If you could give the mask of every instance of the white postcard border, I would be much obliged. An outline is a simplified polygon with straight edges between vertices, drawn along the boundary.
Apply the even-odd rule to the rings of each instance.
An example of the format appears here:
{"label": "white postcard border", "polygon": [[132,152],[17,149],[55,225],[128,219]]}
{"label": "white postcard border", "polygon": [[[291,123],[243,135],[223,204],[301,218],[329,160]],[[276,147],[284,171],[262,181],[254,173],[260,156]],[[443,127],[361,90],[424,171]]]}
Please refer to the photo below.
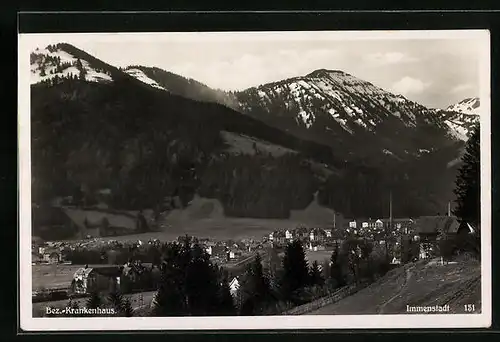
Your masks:
{"label": "white postcard border", "polygon": [[30,72],[28,39],[35,39],[39,35],[51,36],[47,34],[19,34],[18,39],[18,106],[19,192],[19,280],[20,328],[25,331],[67,331],[86,330],[91,331],[140,330],[255,330],[340,329],[388,329],[411,328],[472,328],[489,327],[491,323],[491,173],[490,70],[490,34],[488,30],[429,30],[423,31],[413,30],[411,31],[370,31],[258,32],[136,33],[85,33],[57,34],[59,40],[66,35],[79,35],[83,38],[103,40],[125,36],[142,41],[165,39],[177,40],[222,39],[257,39],[261,40],[316,39],[345,40],[368,39],[477,39],[484,42],[480,66],[481,88],[481,204],[482,231],[481,274],[482,309],[480,314],[444,314],[356,315],[280,316],[187,317],[85,318],[32,318],[32,305],[30,293],[32,288],[31,257],[31,200],[30,139]]}

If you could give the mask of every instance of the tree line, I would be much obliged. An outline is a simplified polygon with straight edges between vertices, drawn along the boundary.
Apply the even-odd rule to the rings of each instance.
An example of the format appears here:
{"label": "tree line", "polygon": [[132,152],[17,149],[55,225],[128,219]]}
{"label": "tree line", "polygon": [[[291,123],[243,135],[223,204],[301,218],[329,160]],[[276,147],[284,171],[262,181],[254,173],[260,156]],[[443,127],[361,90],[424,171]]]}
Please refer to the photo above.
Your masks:
{"label": "tree line", "polygon": [[[188,236],[179,243],[168,243],[155,247],[159,253],[156,260],[160,262],[160,273],[157,290],[149,315],[158,316],[254,315],[267,315],[278,314],[295,306],[303,304],[327,295],[346,285],[372,281],[389,271],[389,265],[378,245],[364,239],[349,239],[335,246],[330,258],[321,263],[317,261],[308,262],[302,243],[298,240],[290,243],[285,247],[283,257],[263,259],[259,254],[237,275],[213,263],[204,249]],[[113,298],[106,301],[102,294],[92,293],[87,303],[95,307],[100,303],[115,303],[121,295],[113,292],[106,297]],[[240,286],[233,294],[229,282],[236,276]],[[278,252],[272,248],[271,254]]]}

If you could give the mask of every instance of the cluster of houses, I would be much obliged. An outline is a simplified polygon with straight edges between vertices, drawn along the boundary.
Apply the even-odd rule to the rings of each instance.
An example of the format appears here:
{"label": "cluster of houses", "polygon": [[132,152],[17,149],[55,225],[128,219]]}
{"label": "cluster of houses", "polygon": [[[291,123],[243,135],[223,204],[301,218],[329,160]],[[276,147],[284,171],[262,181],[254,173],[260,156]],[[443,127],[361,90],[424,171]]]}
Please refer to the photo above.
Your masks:
{"label": "cluster of houses", "polygon": [[273,232],[268,235],[263,237],[263,242],[276,247],[282,247],[294,240],[301,240],[311,250],[319,250],[324,249],[324,246],[331,242],[334,242],[336,237],[333,235],[334,229],[314,228],[309,229],[303,226],[300,226],[295,229],[279,230]]}
{"label": "cluster of houses", "polygon": [[[134,241],[126,241],[122,242],[115,240],[103,240],[99,238],[95,238],[82,240],[66,241],[44,241],[37,237],[32,237],[32,264],[41,264],[70,263],[64,260],[65,256],[65,251],[72,251],[85,249],[89,250],[98,249],[114,250],[115,249],[139,247],[146,243],[140,240]],[[161,245],[160,240],[156,239],[152,240],[150,239],[147,243],[158,246]]]}
{"label": "cluster of houses", "polygon": [[424,216],[417,218],[361,219],[355,219],[347,220],[338,227],[328,228],[310,228],[300,227],[293,229],[275,231],[264,237],[263,241],[277,247],[281,247],[294,240],[301,240],[307,249],[314,251],[326,249],[333,244],[337,244],[348,238],[362,238],[383,244],[387,241],[398,245],[403,237],[419,243],[420,247],[419,258],[425,259],[434,256],[439,238],[453,238],[460,234],[471,234],[475,232],[475,228],[468,223],[462,222],[456,217],[447,215],[443,216]]}
{"label": "cluster of houses", "polygon": [[281,230],[275,231],[264,237],[264,240],[275,246],[282,246],[293,240],[301,240],[309,250],[321,250],[333,243],[337,243],[349,237],[355,237],[367,239],[375,241],[383,241],[386,239],[394,239],[403,235],[413,234],[415,231],[415,220],[410,218],[398,218],[396,219],[356,219],[346,220],[344,224],[330,228],[307,228],[303,226],[293,229]]}
{"label": "cluster of houses", "polygon": [[[202,239],[196,240],[212,258],[225,262],[235,261],[267,246],[284,247],[287,243],[297,239],[303,242],[305,247],[312,251],[324,250],[350,237],[362,238],[383,243],[387,240],[397,243],[403,236],[420,243],[420,258],[426,258],[433,254],[436,242],[443,231],[446,236],[453,236],[464,232],[471,233],[475,230],[470,224],[459,221],[455,216],[425,216],[417,218],[371,219],[355,219],[347,220],[337,227],[321,228],[317,227],[311,228],[300,226],[294,229],[277,230],[263,237],[261,241],[250,239],[219,241],[213,241],[209,239]],[[59,263],[64,262],[63,250],[87,249],[108,247],[113,248],[132,246],[138,247],[146,243],[142,241],[120,242],[113,240],[104,241],[98,238],[74,241],[44,242],[35,237],[32,244],[32,263]],[[159,246],[161,242],[157,239],[149,240],[146,244]],[[178,237],[179,242],[186,236]]]}
{"label": "cluster of houses", "polygon": [[230,241],[212,241],[208,240],[202,241],[205,251],[213,258],[224,262],[228,262],[235,261],[252,253],[258,250],[263,248],[263,244],[259,241],[255,241],[252,239],[247,240],[243,240],[237,241],[228,240]]}
{"label": "cluster of houses", "polygon": [[[470,224],[462,221],[452,216],[424,216],[414,219],[404,219],[348,220],[339,227],[327,228],[307,228],[302,226],[295,229],[282,230],[276,231],[264,236],[262,240],[218,241],[212,241],[208,239],[195,239],[212,258],[227,264],[247,259],[257,251],[277,247],[282,247],[292,240],[299,239],[310,251],[317,251],[326,249],[333,244],[337,244],[350,237],[359,237],[383,243],[389,238],[397,244],[403,237],[418,243],[419,259],[427,259],[436,256],[437,245],[442,238],[453,238],[463,235],[474,234],[477,229]],[[72,293],[85,294],[94,291],[108,291],[114,289],[119,289],[129,291],[144,291],[155,288],[160,278],[160,271],[157,266],[147,263],[136,261],[122,265],[104,265],[96,267],[82,267],[75,272],[71,286]],[[160,241],[156,239],[145,242],[139,241],[125,243],[114,241],[103,241],[98,239],[75,242],[43,242],[33,239],[33,262],[52,263],[63,263],[63,256],[61,251],[65,248],[77,248],[108,245],[115,246],[122,246],[161,245]],[[231,293],[235,296],[240,285],[237,274],[233,274],[229,284]],[[181,243],[185,236],[176,240]],[[392,263],[399,263],[397,259]]]}

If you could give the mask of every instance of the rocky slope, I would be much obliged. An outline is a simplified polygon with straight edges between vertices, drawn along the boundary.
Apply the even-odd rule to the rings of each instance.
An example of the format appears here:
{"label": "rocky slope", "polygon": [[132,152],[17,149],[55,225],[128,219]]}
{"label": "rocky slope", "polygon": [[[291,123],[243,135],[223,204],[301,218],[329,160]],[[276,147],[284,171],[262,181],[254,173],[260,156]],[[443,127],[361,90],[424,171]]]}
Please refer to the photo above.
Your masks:
{"label": "rocky slope", "polygon": [[375,160],[383,158],[382,154],[401,160],[414,158],[424,153],[457,143],[456,139],[439,113],[407,99],[401,95],[396,95],[342,71],[319,69],[305,76],[297,77],[252,88],[236,94],[240,110],[273,126],[281,127],[298,136],[331,146],[337,153]]}
{"label": "rocky slope", "polygon": [[468,98],[446,108],[442,113],[442,117],[445,123],[449,126],[451,131],[455,133],[456,137],[463,140],[467,140],[473,127],[479,124],[480,116],[480,98]]}

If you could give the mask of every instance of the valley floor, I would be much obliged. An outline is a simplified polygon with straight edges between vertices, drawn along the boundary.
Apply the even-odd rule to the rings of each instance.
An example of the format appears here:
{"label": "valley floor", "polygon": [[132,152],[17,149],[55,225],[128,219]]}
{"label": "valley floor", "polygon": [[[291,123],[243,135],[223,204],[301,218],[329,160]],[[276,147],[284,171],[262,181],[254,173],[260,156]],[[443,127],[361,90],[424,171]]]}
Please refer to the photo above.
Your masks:
{"label": "valley floor", "polygon": [[131,241],[155,239],[162,241],[169,241],[186,234],[202,238],[210,238],[211,240],[242,239],[260,239],[273,231],[281,229],[293,229],[303,222],[296,220],[270,219],[242,218],[207,218],[207,219],[168,221],[165,222],[165,227],[162,231],[150,232],[138,234],[120,236],[106,237],[99,238],[103,240]]}

